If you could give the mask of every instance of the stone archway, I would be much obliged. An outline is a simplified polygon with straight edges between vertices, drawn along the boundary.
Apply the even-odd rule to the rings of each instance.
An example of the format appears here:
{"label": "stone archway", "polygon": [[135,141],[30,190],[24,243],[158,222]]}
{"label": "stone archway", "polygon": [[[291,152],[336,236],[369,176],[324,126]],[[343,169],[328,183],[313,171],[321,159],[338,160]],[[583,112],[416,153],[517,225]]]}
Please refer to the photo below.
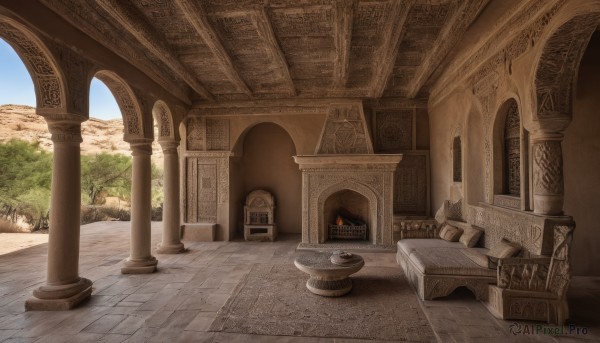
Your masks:
{"label": "stone archway", "polygon": [[113,95],[120,109],[123,118],[125,135],[124,136],[125,141],[132,139],[144,138],[143,122],[142,117],[142,108],[134,92],[123,79],[113,72],[104,70],[102,70],[97,72],[94,76],[100,80],[106,85]]}
{"label": "stone archway", "polygon": [[34,86],[36,97],[36,111],[38,114],[45,115],[56,113],[66,113],[66,108],[65,87],[63,75],[58,67],[56,62],[49,51],[39,39],[26,28],[22,25],[11,19],[4,17],[0,17],[0,36],[8,42],[17,53],[25,65],[31,75]]}
{"label": "stone archway", "polygon": [[536,214],[549,215],[559,215],[563,213],[564,191],[563,158],[561,143],[563,139],[564,131],[570,123],[572,118],[573,96],[574,84],[577,79],[577,73],[581,59],[590,39],[600,20],[600,13],[592,12],[575,16],[558,27],[549,37],[543,45],[535,72],[533,92],[534,108],[531,129],[533,171],[533,209]]}

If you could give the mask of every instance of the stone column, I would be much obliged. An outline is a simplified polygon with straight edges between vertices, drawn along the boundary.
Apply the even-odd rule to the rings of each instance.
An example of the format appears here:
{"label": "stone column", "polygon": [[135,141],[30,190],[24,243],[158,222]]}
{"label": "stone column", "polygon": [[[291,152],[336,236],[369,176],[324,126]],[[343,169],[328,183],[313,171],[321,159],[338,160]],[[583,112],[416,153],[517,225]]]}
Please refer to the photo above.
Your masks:
{"label": "stone column", "polygon": [[78,271],[79,259],[80,228],[81,188],[80,161],[81,123],[85,118],[74,115],[61,115],[59,119],[46,118],[53,143],[53,163],[51,193],[51,202],[50,223],[48,247],[48,264],[46,284],[33,291],[33,298],[26,301],[25,306],[27,310],[68,310],[89,297],[92,292],[92,281],[79,277]]}
{"label": "stone column", "polygon": [[545,215],[562,215],[564,198],[563,162],[562,157],[562,149],[561,144],[563,137],[561,133],[537,131],[532,136],[533,172],[533,189],[534,213]]}
{"label": "stone column", "polygon": [[177,254],[185,251],[184,246],[180,239],[180,218],[179,187],[179,160],[177,148],[179,144],[177,141],[159,141],[163,151],[164,159],[164,174],[163,191],[164,195],[163,210],[163,230],[162,241],[158,246],[156,252],[160,254]]}
{"label": "stone column", "polygon": [[131,214],[131,223],[130,256],[124,261],[121,271],[124,274],[142,274],[151,273],[156,270],[157,262],[156,258],[151,255],[151,161],[150,157],[152,152],[151,143],[153,141],[145,139],[130,143],[133,158],[132,169]]}

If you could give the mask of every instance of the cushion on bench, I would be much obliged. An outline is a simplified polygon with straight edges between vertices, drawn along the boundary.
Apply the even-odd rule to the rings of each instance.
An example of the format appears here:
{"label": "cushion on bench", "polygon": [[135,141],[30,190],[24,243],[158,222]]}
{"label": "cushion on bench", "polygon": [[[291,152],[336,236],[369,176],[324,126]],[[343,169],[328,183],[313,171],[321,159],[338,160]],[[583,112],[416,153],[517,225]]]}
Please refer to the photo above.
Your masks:
{"label": "cushion on bench", "polygon": [[[426,275],[441,275],[464,276],[483,276],[496,277],[497,271],[494,269],[484,268],[480,266],[463,253],[462,249],[443,247],[422,247],[417,250],[412,251],[409,258],[415,267],[422,273]],[[464,247],[460,242],[459,244]]]}
{"label": "cushion on bench", "polygon": [[439,247],[450,248],[459,248],[463,249],[466,247],[464,245],[458,242],[450,242],[440,239],[434,238],[428,239],[424,239],[416,238],[414,239],[407,239],[399,240],[397,244],[398,245],[398,249],[403,251],[407,256],[411,254],[414,250],[417,250],[423,248]]}

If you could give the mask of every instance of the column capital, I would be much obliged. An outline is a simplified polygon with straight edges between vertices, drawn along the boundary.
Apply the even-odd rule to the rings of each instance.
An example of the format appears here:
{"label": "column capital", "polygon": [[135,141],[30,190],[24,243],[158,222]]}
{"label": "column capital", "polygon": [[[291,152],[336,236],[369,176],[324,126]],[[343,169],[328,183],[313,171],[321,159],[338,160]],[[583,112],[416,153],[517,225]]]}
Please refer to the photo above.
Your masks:
{"label": "column capital", "polygon": [[530,125],[527,125],[526,129],[533,133],[539,132],[541,134],[556,134],[562,137],[563,133],[570,123],[572,119],[567,115],[561,115],[557,116],[551,116],[539,117],[533,120]]}
{"label": "column capital", "polygon": [[179,147],[180,143],[179,141],[173,140],[172,139],[168,140],[160,140],[159,138],[158,142],[160,145],[162,149],[164,154],[172,154],[177,153],[177,148]]}
{"label": "column capital", "polygon": [[81,133],[81,123],[87,119],[78,115],[66,114],[44,117],[47,123],[53,143],[72,143],[79,144],[83,141]]}
{"label": "column capital", "polygon": [[133,139],[129,141],[130,147],[131,152],[132,156],[152,155],[152,144],[153,140],[144,138],[139,138],[141,139]]}

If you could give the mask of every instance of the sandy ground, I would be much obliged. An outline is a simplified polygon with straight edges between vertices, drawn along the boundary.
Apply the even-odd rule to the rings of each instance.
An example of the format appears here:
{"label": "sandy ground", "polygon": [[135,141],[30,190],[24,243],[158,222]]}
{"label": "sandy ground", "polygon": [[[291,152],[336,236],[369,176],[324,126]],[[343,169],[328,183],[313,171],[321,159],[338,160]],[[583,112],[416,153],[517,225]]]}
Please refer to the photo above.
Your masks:
{"label": "sandy ground", "polygon": [[8,254],[8,253],[34,246],[47,243],[48,241],[48,234],[17,233],[0,233],[0,255]]}

